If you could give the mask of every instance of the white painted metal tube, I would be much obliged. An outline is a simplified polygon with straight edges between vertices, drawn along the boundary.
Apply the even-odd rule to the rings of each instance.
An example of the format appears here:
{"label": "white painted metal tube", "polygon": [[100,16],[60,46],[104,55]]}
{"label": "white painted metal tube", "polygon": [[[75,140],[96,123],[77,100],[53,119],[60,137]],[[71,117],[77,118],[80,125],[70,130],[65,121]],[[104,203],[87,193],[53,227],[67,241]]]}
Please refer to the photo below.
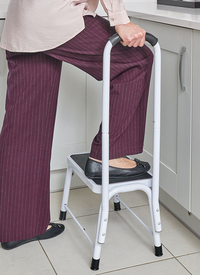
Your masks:
{"label": "white painted metal tube", "polygon": [[67,210],[74,220],[83,233],[86,237],[93,247],[94,247],[94,244],[87,233],[86,233],[85,229],[84,229],[76,218],[71,211],[67,205],[65,206]]}
{"label": "white painted metal tube", "polygon": [[72,168],[68,165],[65,181],[64,189],[63,194],[62,202],[61,207],[61,211],[65,212],[66,210],[66,209],[65,205],[68,204],[69,194],[71,183],[72,172]]}
{"label": "white painted metal tube", "polygon": [[124,205],[127,210],[144,226],[144,228],[146,228],[149,233],[153,235],[153,233],[145,223],[131,210],[119,197],[119,201],[120,201],[122,205]]}
{"label": "white painted metal tube", "polygon": [[157,43],[154,47],[155,56],[154,59],[154,71],[155,69],[154,78],[154,133],[153,154],[153,176],[152,193],[153,191],[152,199],[154,218],[155,224],[155,228],[156,232],[160,232],[162,230],[161,225],[160,214],[158,198],[159,198],[159,184],[160,152],[160,128],[161,106],[160,108],[161,102],[161,51],[159,43]]}
{"label": "white painted metal tube", "polygon": [[96,260],[100,259],[101,249],[102,244],[98,241],[99,237],[99,232],[101,219],[102,211],[102,205],[100,205],[98,219],[97,228],[95,242],[93,254],[93,259],[97,259]]}
{"label": "white painted metal tube", "polygon": [[109,116],[110,94],[110,57],[112,46],[112,44],[109,40],[106,45],[104,50],[103,61],[103,98],[102,107],[103,105],[102,114],[102,212],[100,224],[99,238],[98,241],[100,243],[104,243],[106,234],[108,220],[109,206]]}

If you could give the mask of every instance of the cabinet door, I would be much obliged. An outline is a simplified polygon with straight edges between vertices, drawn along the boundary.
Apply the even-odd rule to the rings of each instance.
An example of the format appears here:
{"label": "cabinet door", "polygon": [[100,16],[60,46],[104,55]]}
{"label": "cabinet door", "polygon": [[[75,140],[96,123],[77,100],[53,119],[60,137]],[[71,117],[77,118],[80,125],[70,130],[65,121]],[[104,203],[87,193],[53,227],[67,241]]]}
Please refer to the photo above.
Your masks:
{"label": "cabinet door", "polygon": [[[161,102],[161,141],[160,182],[160,187],[185,208],[191,212],[191,125],[191,81],[192,77],[191,62],[191,53],[192,31],[187,29],[177,27],[143,20],[138,21],[133,19],[133,23],[137,23],[147,31],[158,37],[161,48],[162,58],[162,82],[161,86],[162,91]],[[151,89],[148,109],[146,135],[144,149],[146,158],[150,160],[152,155],[152,143],[153,99],[153,94]],[[180,68],[181,54],[182,47],[186,47],[186,50],[183,55],[182,64],[182,80],[185,87],[184,91],[181,89],[179,73]]]}
{"label": "cabinet door", "polygon": [[200,56],[199,52],[200,38],[200,31],[194,31],[193,34],[194,35],[193,40],[194,41],[193,46],[193,117],[192,134],[193,132],[192,139],[192,212],[194,215],[200,219],[200,166],[199,168],[200,160],[200,106],[200,87],[199,82],[200,84],[199,77]]}
{"label": "cabinet door", "polygon": [[69,64],[63,63],[62,70],[59,93],[55,127],[54,134],[51,163],[51,170],[58,170],[63,169],[67,167],[67,155],[74,153],[86,151],[86,87],[86,74],[79,69]]}
{"label": "cabinet door", "polygon": [[86,110],[87,118],[87,124],[86,128],[87,136],[87,150],[90,151],[92,142],[99,129],[100,124],[102,119],[102,81],[98,81],[91,76],[87,74],[87,112]]}

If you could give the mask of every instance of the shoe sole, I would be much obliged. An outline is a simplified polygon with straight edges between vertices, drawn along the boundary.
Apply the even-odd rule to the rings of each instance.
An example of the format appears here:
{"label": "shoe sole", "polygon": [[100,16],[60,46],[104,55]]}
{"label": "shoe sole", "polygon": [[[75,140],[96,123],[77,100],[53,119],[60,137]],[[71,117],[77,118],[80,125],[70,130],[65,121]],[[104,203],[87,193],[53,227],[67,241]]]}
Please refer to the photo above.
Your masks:
{"label": "shoe sole", "polygon": [[65,228],[64,225],[61,225],[60,230],[57,230],[57,232],[50,232],[53,231],[53,226],[49,229],[43,234],[36,236],[30,239],[18,241],[1,243],[2,248],[6,250],[10,250],[18,247],[22,245],[26,244],[30,242],[42,240],[49,239],[55,237],[59,235],[63,232]]}
{"label": "shoe sole", "polygon": [[[132,180],[141,178],[142,177],[147,174],[148,174],[148,172],[144,172],[139,174],[134,175],[124,176],[109,176],[109,180],[125,180],[127,181],[128,179]],[[97,177],[93,177],[87,176],[87,178],[94,180],[101,180],[102,178],[102,176]]]}

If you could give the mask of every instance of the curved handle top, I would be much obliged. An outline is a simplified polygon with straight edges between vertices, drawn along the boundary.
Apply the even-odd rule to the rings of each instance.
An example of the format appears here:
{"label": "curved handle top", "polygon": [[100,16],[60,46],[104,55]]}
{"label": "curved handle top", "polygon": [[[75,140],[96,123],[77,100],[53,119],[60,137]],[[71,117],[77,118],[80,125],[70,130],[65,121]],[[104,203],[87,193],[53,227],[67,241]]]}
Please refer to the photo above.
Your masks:
{"label": "curved handle top", "polygon": [[155,46],[157,44],[158,40],[155,36],[149,33],[146,33],[145,40],[148,42],[153,46]]}
{"label": "curved handle top", "polygon": [[[158,40],[155,36],[149,33],[146,33],[145,40],[151,44],[153,46],[155,46],[157,44]],[[109,40],[112,44],[112,46],[114,46],[121,41],[121,40],[120,36],[116,33],[114,35],[109,38]]]}

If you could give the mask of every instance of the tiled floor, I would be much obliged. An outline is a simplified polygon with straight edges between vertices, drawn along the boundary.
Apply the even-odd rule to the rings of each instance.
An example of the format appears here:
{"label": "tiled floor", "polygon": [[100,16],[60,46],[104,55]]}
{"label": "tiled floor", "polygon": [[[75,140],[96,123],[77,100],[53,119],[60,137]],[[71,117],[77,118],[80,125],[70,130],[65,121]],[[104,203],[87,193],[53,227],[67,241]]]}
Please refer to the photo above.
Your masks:
{"label": "tiled floor", "polygon": [[[154,256],[153,247],[153,237],[124,209],[118,212],[113,211],[113,205],[111,200],[110,207],[111,211],[110,213],[106,241],[102,248],[100,268],[97,272],[90,269],[90,264],[93,252],[92,247],[70,216],[63,222],[66,227],[64,233],[54,239],[38,242],[29,243],[12,251],[6,251],[0,248],[0,274],[9,275],[27,275],[31,274],[38,275],[54,274],[63,275],[88,275],[97,274],[120,275],[161,275],[200,275],[200,240],[194,235],[176,219],[165,209],[161,206],[161,213],[163,230],[161,234],[161,238],[163,246],[163,257],[158,257]],[[93,240],[95,236],[98,208],[100,200],[100,196],[92,193],[86,188],[71,190],[69,204]],[[132,193],[124,194],[120,196],[135,211],[150,227],[149,210],[146,197],[143,193],[137,191]],[[52,221],[58,221],[62,192],[51,193],[51,205]]]}

